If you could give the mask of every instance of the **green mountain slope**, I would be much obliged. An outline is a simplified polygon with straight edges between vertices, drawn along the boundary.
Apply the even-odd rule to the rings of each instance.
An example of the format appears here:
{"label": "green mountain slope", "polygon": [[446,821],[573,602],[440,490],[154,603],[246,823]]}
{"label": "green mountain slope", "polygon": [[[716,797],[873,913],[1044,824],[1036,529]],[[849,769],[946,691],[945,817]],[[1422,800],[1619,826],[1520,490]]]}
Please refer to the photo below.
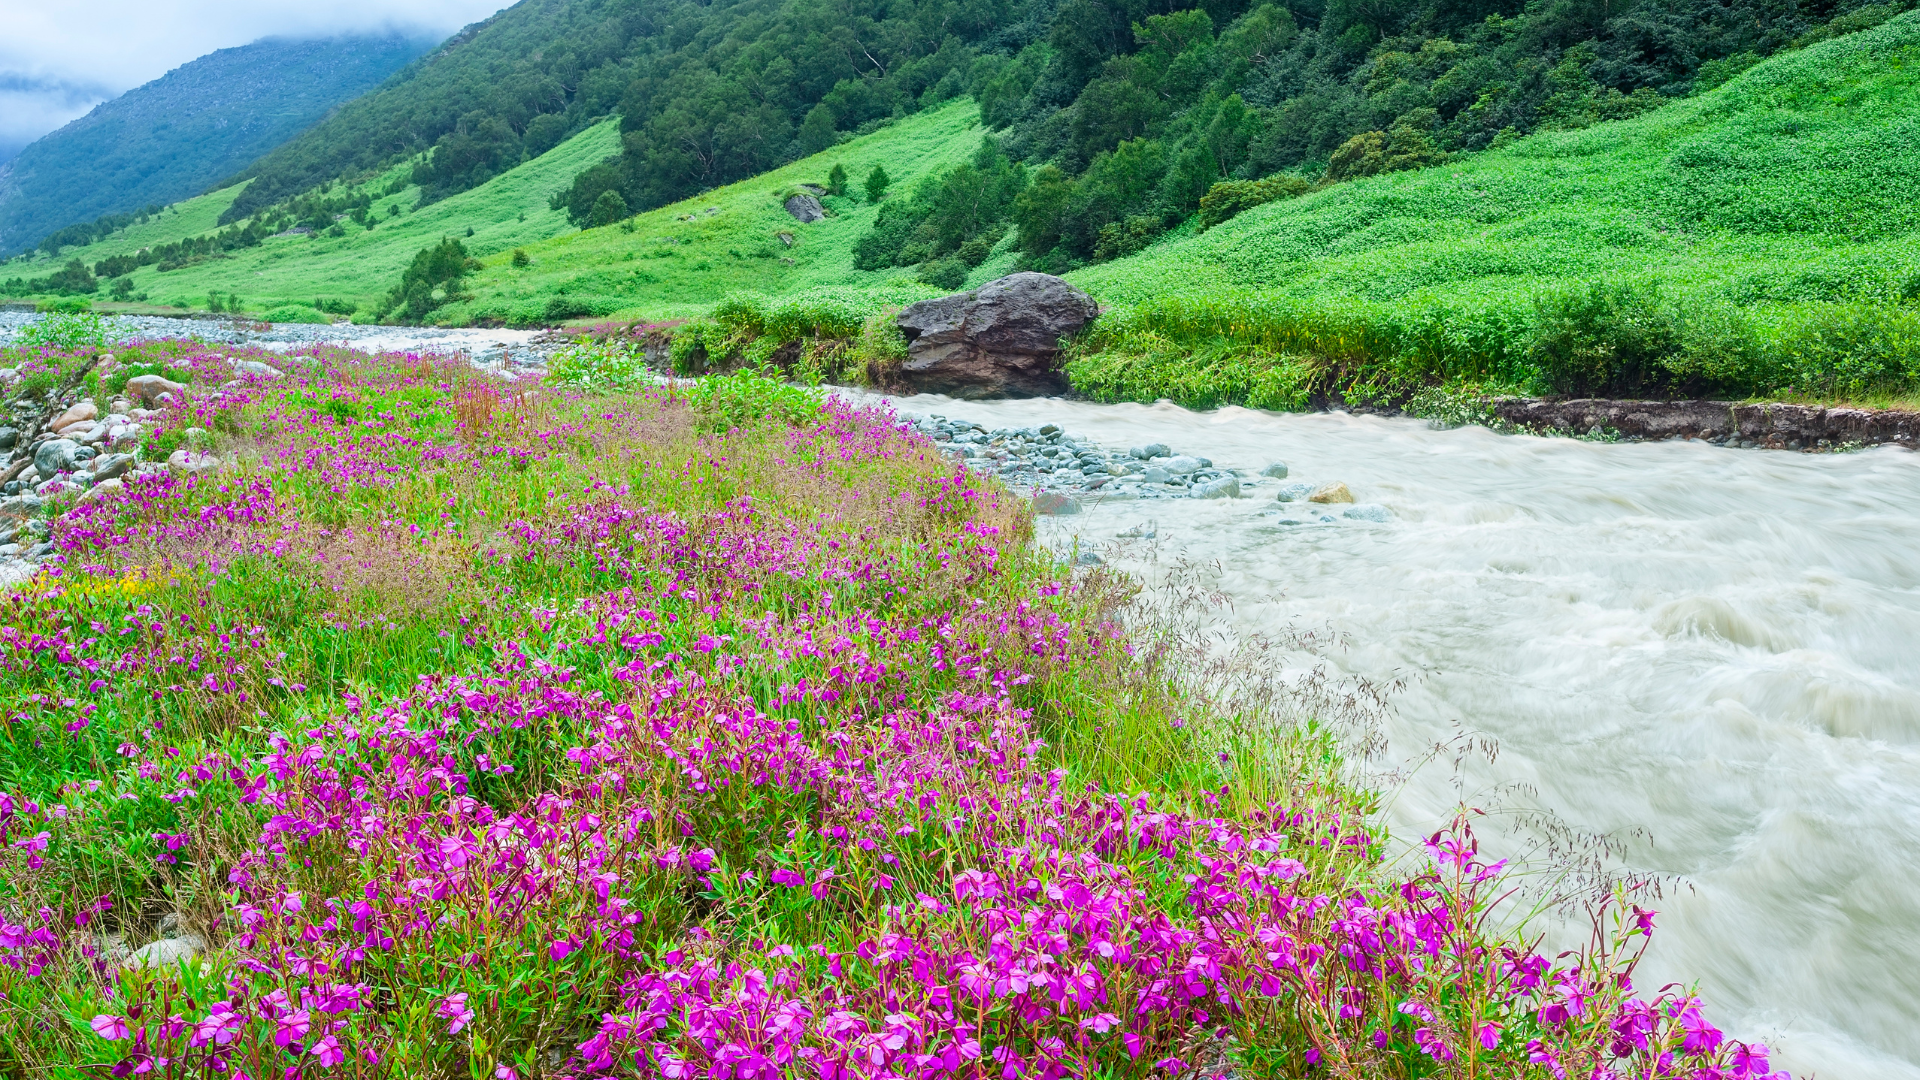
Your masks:
{"label": "green mountain slope", "polygon": [[[406,167],[396,167],[338,195],[362,191],[375,195],[372,231],[342,221],[341,236],[296,234],[271,237],[260,244],[170,271],[147,265],[131,273],[131,286],[157,304],[204,309],[210,293],[239,294],[247,311],[267,311],[287,303],[311,303],[314,299],[344,300],[365,311],[394,284],[416,252],[448,235],[461,237],[470,250],[483,255],[542,240],[570,229],[564,214],[549,208],[549,199],[582,168],[618,150],[617,123],[604,122],[480,188],[414,210],[419,190],[407,186],[387,196],[395,183],[405,183]],[[126,229],[101,242],[5,268],[30,280],[55,270],[66,260],[76,259],[95,267],[103,260],[214,231],[220,218],[243,189],[239,185],[183,202],[159,216]]]}
{"label": "green mountain slope", "polygon": [[32,143],[0,171],[0,255],[14,254],[69,226],[194,196],[324,116],[330,109],[380,83],[427,49],[431,43],[392,35],[304,41],[269,39],[203,56],[92,110],[88,115]]}
{"label": "green mountain slope", "polygon": [[[909,271],[864,272],[854,269],[853,246],[871,226],[879,208],[862,199],[857,181],[844,197],[825,196],[822,201],[835,216],[803,226],[784,210],[783,201],[803,184],[824,185],[835,163],[857,178],[879,163],[891,174],[896,190],[906,190],[923,177],[964,162],[983,135],[973,103],[963,101],[918,114],[782,168],[630,219],[624,224],[572,232],[526,248],[530,265],[518,269],[504,253],[484,259],[488,267],[467,285],[475,300],[442,310],[440,319],[527,322],[576,313],[656,320],[692,315],[733,292],[747,291],[775,295],[823,289],[854,289],[911,282]],[[1014,255],[1005,250],[973,272],[973,280],[982,281],[1012,270]]]}
{"label": "green mountain slope", "polygon": [[[1774,58],[1711,93],[1676,102],[1638,119],[1531,138],[1448,166],[1359,180],[1249,211],[1207,232],[1162,242],[1136,256],[1069,275],[1117,311],[1104,324],[1101,355],[1081,361],[1075,377],[1086,390],[1107,397],[1179,396],[1248,401],[1259,370],[1271,404],[1295,401],[1331,376],[1385,383],[1475,380],[1567,391],[1676,392],[1707,388],[1849,393],[1920,382],[1920,64],[1920,12],[1869,30]],[[1241,371],[1223,383],[1194,373],[1209,364]],[[1309,358],[1282,372],[1250,355]]]}
{"label": "green mountain slope", "polygon": [[647,200],[628,199],[635,208],[651,207],[765,170],[832,144],[834,123],[807,128],[807,119],[821,99],[838,93],[854,123],[906,113],[966,92],[965,79],[942,80],[973,59],[968,41],[998,33],[1025,0],[902,0],[886,4],[817,4],[802,0],[522,0],[464,31],[397,79],[263,157],[239,177],[256,180],[228,211],[229,223],[333,178],[351,176],[430,149],[416,176],[428,201],[476,186],[617,110],[631,132],[646,126],[655,183]]}

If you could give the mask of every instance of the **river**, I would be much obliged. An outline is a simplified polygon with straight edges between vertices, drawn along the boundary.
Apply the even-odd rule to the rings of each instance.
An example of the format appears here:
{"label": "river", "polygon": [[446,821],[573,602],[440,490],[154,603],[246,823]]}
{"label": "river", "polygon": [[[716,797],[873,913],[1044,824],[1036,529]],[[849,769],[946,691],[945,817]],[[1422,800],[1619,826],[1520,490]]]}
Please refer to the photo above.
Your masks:
{"label": "river", "polygon": [[[1920,456],[1897,448],[1818,456],[1681,443],[1612,444],[1497,434],[1477,427],[1438,432],[1415,420],[1034,400],[972,403],[928,396],[893,399],[900,409],[1012,428],[1054,423],[1113,448],[1157,442],[1248,471],[1284,460],[1294,480],[1347,482],[1359,501],[1389,507],[1392,522],[1281,525],[1271,485],[1242,500],[1092,501],[1079,515],[1039,519],[1043,542],[1106,552],[1131,569],[1118,534],[1151,522],[1160,547],[1219,565],[1209,584],[1234,600],[1225,622],[1246,633],[1285,625],[1332,626],[1354,643],[1330,661],[1373,681],[1404,680],[1387,722],[1388,760],[1413,761],[1434,744],[1476,731],[1498,742],[1494,761],[1473,760],[1462,773],[1470,801],[1548,810],[1575,828],[1629,837],[1620,861],[1630,870],[1671,879],[1640,985],[1697,982],[1721,1024],[1741,1037],[1767,1041],[1795,1075],[1920,1080]],[[1392,798],[1388,823],[1410,837],[1443,825],[1458,797],[1453,765],[1425,764]]]}

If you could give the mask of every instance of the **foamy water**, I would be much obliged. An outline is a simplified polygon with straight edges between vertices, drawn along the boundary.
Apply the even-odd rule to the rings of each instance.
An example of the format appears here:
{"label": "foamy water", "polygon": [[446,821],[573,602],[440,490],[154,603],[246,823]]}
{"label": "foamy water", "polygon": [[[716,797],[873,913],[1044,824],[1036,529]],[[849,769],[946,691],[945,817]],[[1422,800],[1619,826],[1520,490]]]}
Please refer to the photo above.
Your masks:
{"label": "foamy water", "polygon": [[[1096,549],[1130,527],[1153,521],[1161,546],[1220,564],[1213,585],[1234,598],[1228,621],[1242,631],[1326,624],[1351,636],[1355,648],[1329,658],[1352,674],[1407,683],[1394,699],[1389,757],[1411,758],[1466,729],[1493,736],[1500,752],[1465,771],[1470,798],[1549,809],[1570,825],[1597,832],[1649,831],[1625,851],[1627,867],[1684,881],[1660,903],[1659,929],[1638,983],[1698,982],[1718,1020],[1738,1037],[1766,1040],[1794,1073],[1841,1078],[1920,1078],[1920,456],[1898,449],[1816,456],[1669,443],[1610,445],[1427,427],[1418,421],[1038,400],[972,403],[927,396],[895,400],[900,409],[1015,427],[1053,422],[1114,448],[1158,441],[1239,469],[1286,461],[1293,480],[1347,482],[1359,500],[1390,507],[1393,522],[1280,525],[1271,484],[1242,500],[1105,501],[1074,517],[1041,519],[1043,541]],[[1443,825],[1457,797],[1451,766],[1424,766],[1392,800],[1388,823],[1405,837]]]}

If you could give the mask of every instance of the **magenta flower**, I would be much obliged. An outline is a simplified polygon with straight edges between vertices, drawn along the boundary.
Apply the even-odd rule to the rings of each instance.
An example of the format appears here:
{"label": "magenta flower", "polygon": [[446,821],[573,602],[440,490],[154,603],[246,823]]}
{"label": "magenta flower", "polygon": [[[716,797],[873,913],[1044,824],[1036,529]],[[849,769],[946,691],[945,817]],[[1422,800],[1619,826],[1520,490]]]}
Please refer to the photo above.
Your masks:
{"label": "magenta flower", "polygon": [[109,1014],[101,1014],[95,1016],[90,1022],[91,1029],[100,1037],[112,1041],[128,1038],[130,1033],[126,1020],[122,1017]]}

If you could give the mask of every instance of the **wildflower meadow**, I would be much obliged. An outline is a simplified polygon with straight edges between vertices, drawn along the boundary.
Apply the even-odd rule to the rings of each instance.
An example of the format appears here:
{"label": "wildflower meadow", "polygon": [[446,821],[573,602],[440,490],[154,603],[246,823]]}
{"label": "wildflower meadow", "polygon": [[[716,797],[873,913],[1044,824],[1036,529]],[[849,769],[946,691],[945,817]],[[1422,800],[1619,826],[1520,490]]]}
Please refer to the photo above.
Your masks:
{"label": "wildflower meadow", "polygon": [[1624,901],[1598,907],[1590,946],[1555,956],[1504,915],[1512,880],[1461,818],[1397,858],[1325,732],[1286,712],[1196,685],[1176,635],[1155,623],[1137,585],[1109,569],[1070,569],[1035,544],[1022,500],[961,470],[892,413],[738,374],[721,391],[500,381],[450,359],[323,349],[273,358],[284,378],[238,373],[247,350],[164,342],[120,348],[121,364],[163,363],[190,385],[153,428],[158,443],[195,428],[219,469],[139,476],[111,494],[46,505],[59,558],[0,602],[0,1075],[62,1077],[754,1078],[1489,1077],[1748,1079],[1772,1076],[1764,1048],[1724,1037],[1686,987],[1639,987],[1631,977],[1655,916]]}

